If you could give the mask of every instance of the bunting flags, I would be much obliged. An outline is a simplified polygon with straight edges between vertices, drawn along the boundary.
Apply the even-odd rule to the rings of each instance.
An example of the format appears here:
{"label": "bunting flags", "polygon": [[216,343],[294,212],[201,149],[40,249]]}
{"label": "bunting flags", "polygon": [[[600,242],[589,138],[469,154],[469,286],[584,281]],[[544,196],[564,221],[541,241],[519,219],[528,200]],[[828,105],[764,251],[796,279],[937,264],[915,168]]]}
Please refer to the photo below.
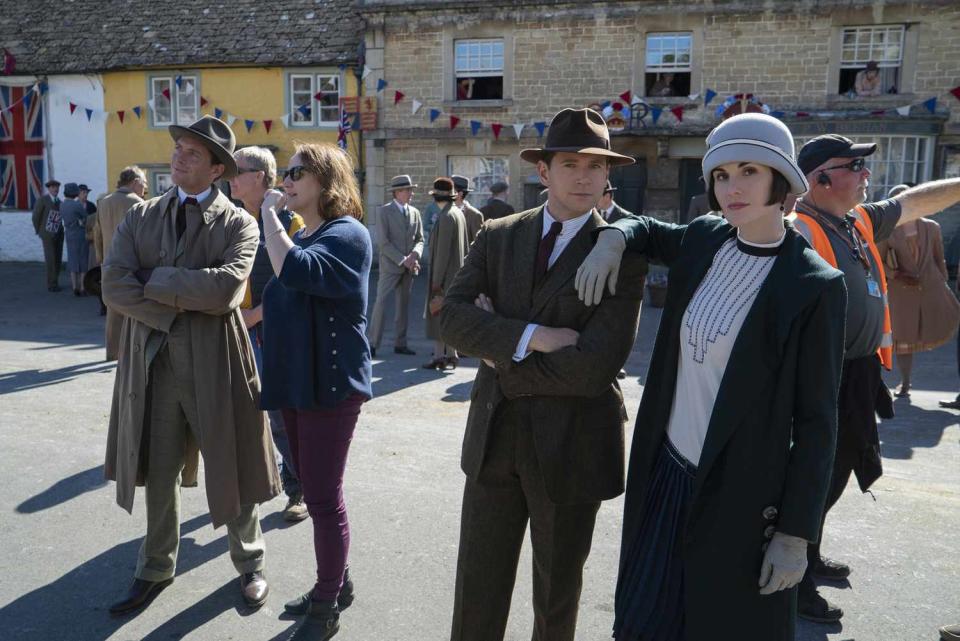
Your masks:
{"label": "bunting flags", "polygon": [[495,140],[499,140],[499,138],[503,125],[500,123],[492,123],[491,128],[494,135]]}
{"label": "bunting flags", "polygon": [[93,109],[89,108],[85,108],[85,112],[89,123],[91,121],[93,114]]}
{"label": "bunting flags", "polygon": [[281,122],[282,122],[285,128],[289,129],[290,127],[290,114],[284,114],[281,118]]}
{"label": "bunting flags", "polygon": [[628,104],[632,103],[631,97],[632,93],[632,91],[628,90],[628,91],[621,93],[619,96],[621,100]]}
{"label": "bunting flags", "polygon": [[412,103],[411,115],[415,115],[419,110],[422,106],[421,102],[413,98]]}
{"label": "bunting flags", "polygon": [[125,123],[124,122],[125,111],[123,110],[118,110],[117,113],[119,119],[121,124]]}
{"label": "bunting flags", "polygon": [[402,91],[396,90],[394,94],[394,105],[398,104],[405,96],[405,95]]}
{"label": "bunting flags", "polygon": [[140,119],[142,118],[142,108],[138,105],[139,106],[134,106],[132,109],[139,120]]}
{"label": "bunting flags", "polygon": [[663,109],[658,107],[651,107],[651,111],[652,119],[653,124],[656,125],[662,113]]}
{"label": "bunting flags", "polygon": [[430,109],[429,115],[429,119],[432,124],[441,114],[441,111],[437,109]]}
{"label": "bunting flags", "polygon": [[470,120],[470,126],[472,135],[476,136],[482,127],[482,122],[474,120]]}
{"label": "bunting flags", "polygon": [[932,114],[936,112],[937,98],[933,97],[922,103],[925,108]]}
{"label": "bunting flags", "polygon": [[456,116],[451,115],[449,118],[450,125],[450,129],[452,130],[456,127],[460,120],[460,118]]}
{"label": "bunting flags", "polygon": [[321,91],[318,91],[313,97],[317,102],[322,101],[323,98],[325,94]]}
{"label": "bunting flags", "polygon": [[233,127],[231,126],[236,122],[237,118],[237,117],[233,115],[228,113],[226,121],[228,125],[229,126]]}
{"label": "bunting flags", "polygon": [[223,114],[224,112],[219,108],[215,108],[214,111],[215,118],[220,119],[222,120]]}
{"label": "bunting flags", "polygon": [[896,109],[897,113],[902,116],[909,116],[911,108],[910,104]]}
{"label": "bunting flags", "polygon": [[376,91],[379,93],[385,89],[388,83],[383,78],[379,79],[378,78]]}
{"label": "bunting flags", "polygon": [[543,137],[545,129],[547,125],[546,122],[541,121],[535,122],[533,126],[534,126],[538,133],[538,137]]}
{"label": "bunting flags", "polygon": [[72,102],[68,102],[69,106],[70,114],[73,115],[77,108],[76,104]]}
{"label": "bunting flags", "polygon": [[202,107],[206,106],[209,102],[205,97],[201,96],[200,97],[200,106]]}
{"label": "bunting flags", "polygon": [[711,89],[707,89],[704,100],[704,107],[708,106],[713,99],[719,94]]}
{"label": "bunting flags", "polygon": [[361,77],[361,80],[365,80],[365,79],[372,71],[368,66],[364,65],[363,70]]}
{"label": "bunting flags", "polygon": [[[182,88],[183,78],[182,80],[182,75],[177,75],[175,78],[175,83],[178,89]],[[167,97],[169,98],[169,94]],[[167,91],[169,90],[164,90]]]}
{"label": "bunting flags", "polygon": [[683,118],[684,109],[682,105],[677,105],[670,109],[671,113],[677,118],[678,122],[682,122]]}
{"label": "bunting flags", "polygon": [[297,109],[305,118],[309,118],[311,113],[309,104],[303,103],[305,104],[300,105]]}
{"label": "bunting flags", "polygon": [[268,133],[269,135],[273,122],[271,119],[266,119],[262,121],[267,134]]}
{"label": "bunting flags", "polygon": [[255,124],[256,121],[249,119],[245,119],[244,122],[247,132],[250,133]]}
{"label": "bunting flags", "polygon": [[516,123],[512,125],[516,135],[517,140],[519,140],[521,136],[523,130],[525,126],[523,123]]}
{"label": "bunting flags", "polygon": [[166,88],[162,90],[161,94],[169,101],[171,98],[171,93],[169,88]]}

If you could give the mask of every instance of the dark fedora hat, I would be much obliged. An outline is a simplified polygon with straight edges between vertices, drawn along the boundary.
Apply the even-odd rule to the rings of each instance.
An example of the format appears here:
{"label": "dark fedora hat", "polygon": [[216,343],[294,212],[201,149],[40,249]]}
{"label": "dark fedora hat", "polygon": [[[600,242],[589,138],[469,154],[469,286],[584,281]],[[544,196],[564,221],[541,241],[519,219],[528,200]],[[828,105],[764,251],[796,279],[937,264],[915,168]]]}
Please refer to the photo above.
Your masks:
{"label": "dark fedora hat", "polygon": [[452,175],[451,178],[454,185],[455,191],[460,192],[467,194],[473,192],[473,190],[469,188],[469,179],[463,176],[459,175]]}
{"label": "dark fedora hat", "polygon": [[611,151],[609,132],[603,117],[597,112],[589,108],[575,109],[567,108],[557,113],[550,124],[544,147],[524,150],[520,154],[522,159],[532,163],[538,162],[546,152],[568,152],[598,155],[608,157],[612,165],[628,165],[636,162],[633,158]]}
{"label": "dark fedora hat", "polygon": [[80,192],[79,186],[75,183],[71,182],[64,185],[64,196],[67,198],[74,198],[78,196]]}
{"label": "dark fedora hat", "polygon": [[184,135],[190,135],[201,141],[214,155],[218,163],[225,165],[225,170],[221,177],[223,179],[228,179],[237,175],[237,164],[233,157],[236,144],[236,139],[234,133],[226,123],[212,116],[205,115],[187,127],[172,124],[168,127],[170,134],[175,141]]}
{"label": "dark fedora hat", "polygon": [[433,183],[433,188],[429,193],[431,196],[443,198],[452,198],[454,191],[454,183],[450,178],[444,177],[437,177]]}
{"label": "dark fedora hat", "polygon": [[90,188],[85,184],[82,183],[78,185],[79,190],[81,191],[85,191],[89,192]]}

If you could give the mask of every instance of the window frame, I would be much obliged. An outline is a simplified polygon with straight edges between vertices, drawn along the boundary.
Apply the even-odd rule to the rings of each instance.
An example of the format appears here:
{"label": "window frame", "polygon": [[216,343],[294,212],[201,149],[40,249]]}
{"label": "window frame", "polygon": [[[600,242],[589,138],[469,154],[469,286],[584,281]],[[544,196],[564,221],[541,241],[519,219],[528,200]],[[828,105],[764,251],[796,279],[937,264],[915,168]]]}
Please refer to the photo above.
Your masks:
{"label": "window frame", "polygon": [[[317,68],[315,69],[306,69],[290,70],[285,73],[285,102],[291,128],[304,129],[337,129],[340,124],[340,100],[343,96],[343,74],[338,70]],[[310,90],[309,95],[310,115],[309,120],[297,120],[298,116],[303,117],[294,101],[294,95],[303,94],[302,90],[294,91],[294,80],[310,79]],[[314,98],[320,87],[322,80],[335,80],[337,88],[336,93],[337,98],[334,105],[320,105]],[[335,109],[335,117],[330,120],[323,120],[323,114],[325,110]],[[331,91],[323,91],[327,95],[335,93]]]}
{"label": "window frame", "polygon": [[[505,86],[506,78],[505,68],[506,64],[506,38],[502,36],[495,37],[484,37],[454,38],[453,43],[453,72],[454,100],[463,103],[470,103],[491,100],[501,100],[505,98],[506,90]],[[490,98],[459,100],[456,94],[458,84],[462,78],[500,78],[501,82],[500,93],[500,98]],[[462,70],[458,66],[458,50],[461,45],[468,46],[477,45],[481,50],[474,56],[466,53],[467,59],[476,59],[480,64],[474,68],[468,67]],[[486,56],[482,50],[483,45],[488,43],[499,46],[499,55],[494,51]],[[494,67],[483,67],[483,61],[485,56],[495,63],[499,57],[499,71]]]}
{"label": "window frame", "polygon": [[[481,154],[459,153],[447,153],[445,159],[446,175],[460,174],[466,176],[470,181],[471,186],[474,190],[467,196],[471,203],[478,209],[483,206],[488,198],[492,195],[489,191],[489,186],[498,181],[510,182],[510,162],[511,158],[510,154],[485,153]],[[465,172],[455,169],[454,162],[460,159],[477,159],[482,165],[486,160],[493,161],[488,164],[492,168],[498,164],[502,169],[502,174],[495,171],[480,176],[490,176],[489,184],[484,184],[482,189],[478,189],[479,184],[476,175],[469,175],[474,172]],[[485,179],[483,183],[489,182]]]}
{"label": "window frame", "polygon": [[[149,74],[147,80],[147,95],[156,105],[158,99],[167,100],[162,94],[162,88],[157,92],[157,83],[162,82],[167,83],[171,94],[168,106],[170,116],[169,120],[157,120],[156,107],[149,109],[149,127],[153,129],[161,129],[175,124],[185,126],[199,119],[201,114],[200,95],[200,72],[175,72],[166,74]],[[193,86],[192,99],[193,103],[192,110],[183,105],[184,99],[192,97],[176,85],[176,76],[181,76],[181,81],[184,86],[188,82],[192,82]],[[192,116],[186,116],[190,121],[181,121],[181,112],[192,113]]]}
{"label": "window frame", "polygon": [[[646,32],[644,40],[644,75],[651,73],[690,73],[692,76],[693,68],[694,35],[692,31],[665,32],[657,31],[655,32]],[[651,38],[667,38],[670,37],[677,38],[682,37],[687,39],[689,44],[687,49],[688,59],[685,66],[679,66],[676,62],[671,66],[667,66],[662,63],[652,66],[649,59],[650,48],[649,47]],[[673,50],[673,54],[678,54],[681,50],[675,46]],[[661,54],[667,50],[661,49]]]}

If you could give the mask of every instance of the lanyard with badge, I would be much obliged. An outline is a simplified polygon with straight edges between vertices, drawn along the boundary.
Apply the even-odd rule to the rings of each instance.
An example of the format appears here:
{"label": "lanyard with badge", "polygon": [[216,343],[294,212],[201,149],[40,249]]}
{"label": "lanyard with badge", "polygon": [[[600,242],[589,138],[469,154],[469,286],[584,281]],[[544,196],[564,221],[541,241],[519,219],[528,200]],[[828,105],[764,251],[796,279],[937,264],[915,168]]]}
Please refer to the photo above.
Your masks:
{"label": "lanyard with badge", "polygon": [[[842,233],[840,229],[828,222],[820,224],[836,234],[851,251],[852,256],[859,262],[864,269],[868,295],[877,298],[881,298],[882,294],[880,286],[873,274],[867,252],[868,248],[856,230],[855,226],[851,225],[848,220],[842,219],[843,230],[847,233]],[[820,220],[821,216],[819,212],[814,211],[815,217]]]}

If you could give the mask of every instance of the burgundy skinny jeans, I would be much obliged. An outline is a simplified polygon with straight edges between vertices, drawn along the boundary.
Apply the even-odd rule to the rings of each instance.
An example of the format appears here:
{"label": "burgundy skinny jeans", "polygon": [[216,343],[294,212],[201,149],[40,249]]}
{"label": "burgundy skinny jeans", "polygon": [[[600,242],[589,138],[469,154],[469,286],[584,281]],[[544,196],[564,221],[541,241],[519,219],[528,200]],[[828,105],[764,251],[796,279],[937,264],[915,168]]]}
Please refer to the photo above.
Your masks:
{"label": "burgundy skinny jeans", "polygon": [[341,589],[348,556],[350,539],[349,524],[343,496],[343,479],[349,448],[364,398],[355,394],[332,408],[308,410],[286,409],[282,411],[291,451],[300,479],[304,500],[313,523],[317,576],[312,598],[318,601],[335,601]]}

